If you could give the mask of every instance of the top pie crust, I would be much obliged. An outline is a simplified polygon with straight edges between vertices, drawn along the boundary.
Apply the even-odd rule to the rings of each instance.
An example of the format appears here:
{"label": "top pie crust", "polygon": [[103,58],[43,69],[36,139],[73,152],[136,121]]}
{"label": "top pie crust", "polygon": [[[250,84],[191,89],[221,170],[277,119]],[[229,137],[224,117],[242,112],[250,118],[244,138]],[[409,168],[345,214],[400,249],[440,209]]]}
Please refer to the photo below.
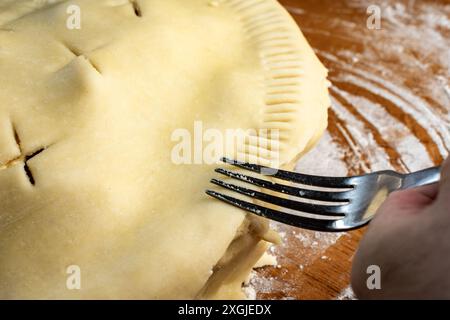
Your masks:
{"label": "top pie crust", "polygon": [[[179,128],[192,130],[194,121],[202,121],[204,128],[214,128],[223,132],[230,128],[279,130],[280,142],[260,145],[267,137],[246,137],[246,146],[233,156],[264,164],[274,164],[289,167],[297,156],[313,146],[326,128],[328,101],[326,71],[288,13],[275,0],[96,0],[60,1],[0,0],[0,257],[0,298],[114,298],[118,299],[207,298],[242,298],[241,283],[266,249],[271,237],[265,220],[247,216],[244,212],[207,198],[204,194],[214,166],[204,165],[176,165],[171,161],[172,133]],[[76,4],[81,8],[81,30],[69,30],[66,26],[68,6]],[[67,266],[80,266],[82,290],[67,290]]]}

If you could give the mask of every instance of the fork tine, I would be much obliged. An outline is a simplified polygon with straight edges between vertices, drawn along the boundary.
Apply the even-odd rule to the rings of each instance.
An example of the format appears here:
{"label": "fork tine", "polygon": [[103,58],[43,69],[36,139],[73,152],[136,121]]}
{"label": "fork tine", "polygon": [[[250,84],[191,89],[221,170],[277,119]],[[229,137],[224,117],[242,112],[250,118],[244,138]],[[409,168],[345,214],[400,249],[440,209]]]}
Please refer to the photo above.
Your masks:
{"label": "fork tine", "polygon": [[269,203],[282,207],[307,213],[312,214],[327,216],[333,216],[342,217],[346,215],[342,210],[343,206],[334,206],[320,205],[307,203],[285,199],[238,186],[231,184],[225,182],[217,179],[212,179],[211,183],[250,197],[254,199],[260,200]]}
{"label": "fork tine", "polygon": [[206,194],[220,200],[239,208],[243,209],[259,216],[301,228],[303,228],[318,231],[324,231],[333,232],[338,231],[334,224],[338,220],[332,220],[316,219],[298,216],[267,208],[241,200],[207,189]]}
{"label": "fork tine", "polygon": [[271,168],[259,165],[252,164],[240,162],[235,160],[231,160],[226,158],[222,158],[222,161],[240,168],[258,173],[267,172],[272,177],[293,182],[298,183],[305,185],[315,186],[327,188],[335,188],[350,189],[355,186],[351,182],[352,177],[330,177],[309,175],[291,172],[278,169]]}
{"label": "fork tine", "polygon": [[350,191],[332,192],[326,192],[306,189],[294,187],[276,183],[271,181],[261,179],[249,176],[236,172],[219,168],[214,171],[223,175],[263,188],[282,193],[283,194],[314,200],[332,202],[350,202]]}

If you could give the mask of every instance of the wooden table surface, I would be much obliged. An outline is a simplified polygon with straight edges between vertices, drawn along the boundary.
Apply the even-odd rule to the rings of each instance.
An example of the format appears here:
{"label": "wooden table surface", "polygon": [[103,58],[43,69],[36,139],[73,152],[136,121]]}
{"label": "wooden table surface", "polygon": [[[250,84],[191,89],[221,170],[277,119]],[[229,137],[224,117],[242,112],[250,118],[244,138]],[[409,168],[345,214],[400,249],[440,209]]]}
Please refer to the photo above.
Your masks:
{"label": "wooden table surface", "polygon": [[[322,61],[330,71],[332,106],[329,113],[329,128],[320,145],[297,164],[297,171],[316,174],[345,175],[359,174],[381,169],[394,169],[400,172],[415,171],[441,162],[446,156],[450,147],[449,125],[450,97],[449,77],[450,73],[450,2],[446,0],[280,0],[295,18]],[[346,299],[352,297],[349,282],[352,257],[365,230],[360,230],[343,234],[327,234],[302,230],[274,224],[283,237],[283,244],[272,249],[277,258],[279,266],[258,269],[249,286],[256,290],[256,297],[260,299]],[[380,29],[376,27],[377,9],[381,10]]]}

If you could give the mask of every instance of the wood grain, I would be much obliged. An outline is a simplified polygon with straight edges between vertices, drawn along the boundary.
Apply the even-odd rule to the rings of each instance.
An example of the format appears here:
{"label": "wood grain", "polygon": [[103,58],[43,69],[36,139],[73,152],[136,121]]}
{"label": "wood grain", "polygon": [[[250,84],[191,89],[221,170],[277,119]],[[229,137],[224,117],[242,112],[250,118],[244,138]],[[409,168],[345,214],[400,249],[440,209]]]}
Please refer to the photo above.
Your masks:
{"label": "wood grain", "polygon": [[[329,119],[328,140],[322,143],[321,151],[332,156],[324,173],[333,173],[333,167],[345,166],[347,175],[361,174],[379,169],[392,169],[402,172],[414,171],[441,162],[447,156],[450,144],[448,133],[450,102],[448,57],[446,53],[450,48],[450,29],[442,21],[450,21],[450,7],[445,0],[404,1],[322,0],[280,0],[294,17],[320,58],[330,71],[330,79],[333,85],[330,91],[333,101]],[[273,250],[280,266],[260,268],[251,283],[260,299],[331,299],[342,298],[350,283],[350,274],[352,258],[365,229],[343,234],[339,238],[327,235],[274,224],[283,236],[284,243]],[[374,30],[367,27],[368,5],[378,5],[381,10],[381,29]],[[308,171],[309,167],[305,164],[299,166],[301,171]]]}

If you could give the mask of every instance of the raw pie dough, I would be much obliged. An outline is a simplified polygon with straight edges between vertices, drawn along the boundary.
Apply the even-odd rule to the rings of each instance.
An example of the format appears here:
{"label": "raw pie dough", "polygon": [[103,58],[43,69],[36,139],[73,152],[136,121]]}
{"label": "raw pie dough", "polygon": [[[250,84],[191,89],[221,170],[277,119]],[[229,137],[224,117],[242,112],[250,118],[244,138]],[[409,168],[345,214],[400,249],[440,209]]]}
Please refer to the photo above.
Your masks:
{"label": "raw pie dough", "polygon": [[[0,298],[87,299],[242,298],[241,283],[266,249],[271,237],[265,220],[247,216],[244,212],[209,198],[204,193],[215,166],[201,165],[176,165],[171,161],[172,133],[177,127],[192,130],[194,121],[202,121],[204,128],[264,128],[280,130],[281,142],[279,146],[282,164],[288,164],[300,153],[312,147],[325,129],[329,103],[325,70],[291,18],[275,0],[96,0],[62,1],[0,0]],[[67,290],[68,266],[79,265],[81,272],[81,290]],[[81,7],[81,30],[66,28],[68,5]],[[257,153],[249,141],[247,153],[257,162],[270,161],[271,152]]]}

